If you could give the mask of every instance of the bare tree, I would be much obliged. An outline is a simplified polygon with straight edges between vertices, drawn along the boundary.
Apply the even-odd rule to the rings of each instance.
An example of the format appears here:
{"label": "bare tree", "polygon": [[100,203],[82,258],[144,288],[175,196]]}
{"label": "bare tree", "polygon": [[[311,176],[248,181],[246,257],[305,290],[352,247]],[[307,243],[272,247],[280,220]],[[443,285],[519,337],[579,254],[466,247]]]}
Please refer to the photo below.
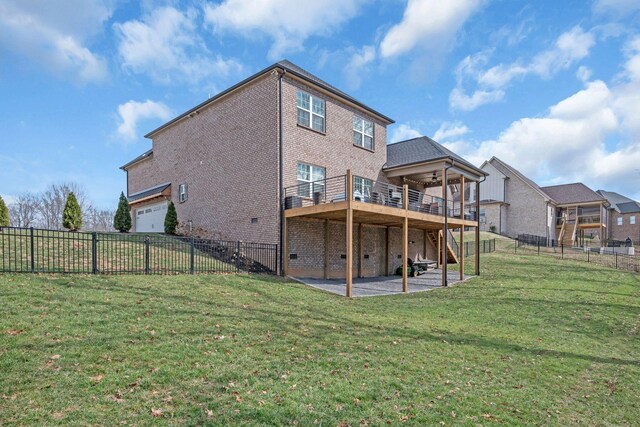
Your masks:
{"label": "bare tree", "polygon": [[54,184],[50,185],[40,196],[39,213],[42,219],[43,226],[49,229],[62,229],[62,216],[67,197],[70,192],[74,192],[84,216],[92,207],[84,190],[84,188],[79,184],[70,181],[70,183]]}
{"label": "bare tree", "polygon": [[99,231],[101,232],[114,231],[113,224],[113,219],[115,212],[111,210],[100,210],[90,207],[86,212],[85,216],[86,216],[85,226],[84,229],[88,231]]}
{"label": "bare tree", "polygon": [[24,193],[17,198],[9,207],[11,222],[13,226],[26,228],[38,226],[40,207],[40,202],[39,197],[31,193]]}

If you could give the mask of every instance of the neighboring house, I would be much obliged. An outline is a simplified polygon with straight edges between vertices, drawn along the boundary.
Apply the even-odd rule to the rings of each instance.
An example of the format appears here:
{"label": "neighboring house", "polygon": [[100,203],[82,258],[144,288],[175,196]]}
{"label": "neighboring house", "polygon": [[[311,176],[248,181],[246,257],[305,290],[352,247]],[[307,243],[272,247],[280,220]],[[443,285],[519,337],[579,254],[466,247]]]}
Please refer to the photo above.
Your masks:
{"label": "neighboring house", "polygon": [[495,156],[481,165],[482,170],[490,175],[480,185],[480,228],[516,238],[520,234],[527,234],[546,238],[550,245],[555,241],[568,246],[583,242],[584,237],[588,234],[592,236],[597,235],[601,240],[606,239],[607,223],[606,207],[608,203],[602,196],[581,183],[541,187],[514,168]]}
{"label": "neighboring house", "polygon": [[618,193],[598,189],[598,193],[608,200],[610,206],[608,209],[608,218],[607,227],[609,231],[608,238],[611,240],[625,241],[628,237],[632,240],[633,244],[638,245],[640,241],[640,203],[633,200]]}
{"label": "neighboring house", "polygon": [[584,237],[588,234],[593,237],[597,236],[602,244],[607,239],[607,208],[609,204],[605,198],[581,183],[573,183],[540,188],[554,200],[556,208],[556,240],[566,246],[584,242]]}
{"label": "neighboring house", "polygon": [[[349,268],[353,267],[359,277],[389,274],[410,255],[420,254],[431,259],[451,255],[441,243],[444,228],[477,227],[475,207],[450,201],[445,211],[442,189],[449,185],[477,183],[485,173],[428,138],[415,139],[386,146],[386,128],[392,120],[288,61],[281,61],[255,74],[152,131],[145,137],[152,138],[152,149],[121,167],[127,174],[127,188],[135,231],[162,231],[162,217],[168,200],[174,200],[182,230],[218,238],[279,244],[281,268],[286,274],[311,277],[346,277],[350,281]],[[352,251],[346,250],[349,235],[352,239]]]}
{"label": "neighboring house", "polygon": [[555,204],[551,197],[542,190],[538,185],[511,166],[496,157],[493,157],[489,160],[484,162],[480,168],[489,175],[480,185],[480,226],[482,230],[492,231],[515,238],[519,234],[527,234],[544,237],[548,239],[555,239],[555,211]]}

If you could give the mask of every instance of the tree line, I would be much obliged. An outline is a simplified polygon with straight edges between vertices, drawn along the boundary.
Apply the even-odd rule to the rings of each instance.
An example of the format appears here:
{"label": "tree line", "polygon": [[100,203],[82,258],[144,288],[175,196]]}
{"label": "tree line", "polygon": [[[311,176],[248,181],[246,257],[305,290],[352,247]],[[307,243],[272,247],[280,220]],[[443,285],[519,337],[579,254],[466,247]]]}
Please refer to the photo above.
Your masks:
{"label": "tree line", "polygon": [[76,183],[52,184],[40,193],[22,193],[11,203],[0,202],[0,211],[3,211],[3,205],[6,214],[0,213],[0,226],[30,227],[57,230],[61,230],[66,228],[63,223],[64,209],[70,194],[73,193],[79,207],[81,214],[82,229],[88,231],[114,231],[113,223],[114,211],[107,209],[99,209],[93,206],[82,186]]}
{"label": "tree line", "polygon": [[[128,232],[132,226],[129,204],[123,192],[120,196],[117,209],[113,211],[96,209],[89,200],[83,188],[76,183],[51,184],[45,191],[38,193],[24,193],[18,196],[15,201],[7,205],[0,196],[0,226],[10,226],[26,228],[30,227],[57,230],[67,229],[71,231],[95,231],[106,232],[113,231]],[[165,234],[175,234],[178,221],[174,204],[170,201],[164,223]]]}

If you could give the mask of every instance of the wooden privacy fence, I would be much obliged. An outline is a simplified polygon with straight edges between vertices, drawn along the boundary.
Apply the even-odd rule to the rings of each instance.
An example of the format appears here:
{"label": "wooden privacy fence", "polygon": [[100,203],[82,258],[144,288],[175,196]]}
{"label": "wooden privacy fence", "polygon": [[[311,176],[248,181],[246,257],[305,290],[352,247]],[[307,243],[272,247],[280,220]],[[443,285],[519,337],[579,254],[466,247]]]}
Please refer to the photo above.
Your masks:
{"label": "wooden privacy fence", "polygon": [[0,227],[0,272],[113,274],[232,273],[243,272],[277,274],[277,245],[261,243],[204,239],[190,237],[117,233],[73,232],[30,228]]}

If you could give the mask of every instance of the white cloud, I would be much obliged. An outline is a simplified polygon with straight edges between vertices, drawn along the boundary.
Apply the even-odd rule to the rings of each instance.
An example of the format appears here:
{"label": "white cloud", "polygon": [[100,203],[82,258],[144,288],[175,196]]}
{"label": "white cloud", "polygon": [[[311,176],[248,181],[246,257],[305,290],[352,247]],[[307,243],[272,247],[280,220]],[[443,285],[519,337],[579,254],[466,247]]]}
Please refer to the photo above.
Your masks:
{"label": "white cloud", "polygon": [[165,7],[154,10],[140,20],[134,20],[115,24],[114,27],[120,40],[118,50],[122,63],[122,67],[135,73],[146,73],[158,82],[169,83],[176,81],[196,84],[205,79],[214,76],[226,76],[241,69],[241,65],[233,59],[225,59],[218,55],[210,53],[201,37],[197,33],[196,23],[198,16],[195,10],[191,9],[183,12],[172,7]]}
{"label": "white cloud", "polygon": [[347,85],[350,89],[354,90],[359,88],[362,82],[363,76],[367,72],[369,64],[375,60],[376,56],[376,50],[374,46],[364,46],[362,49],[352,54],[352,55],[344,70],[347,80]]}
{"label": "white cloud", "polygon": [[390,143],[402,141],[415,138],[422,136],[422,133],[418,130],[414,128],[409,124],[402,124],[396,125],[391,134],[390,139]]}
{"label": "white cloud", "polygon": [[640,10],[640,3],[636,0],[597,0],[594,4],[593,8],[596,12],[601,13],[613,13],[619,15],[627,15],[639,10]]}
{"label": "white cloud", "polygon": [[[568,68],[588,55],[595,42],[594,35],[577,26],[560,35],[552,47],[535,55],[528,64],[521,60],[508,64],[499,64],[488,69],[484,69],[491,53],[490,51],[484,51],[466,58],[461,61],[456,70],[457,83],[450,95],[450,107],[455,110],[471,111],[482,105],[497,102],[503,99],[505,93],[504,89],[516,78],[528,75],[535,75],[542,78],[549,78],[560,71]],[[464,88],[466,81],[470,81],[477,87],[469,96]],[[588,80],[583,70],[582,77],[584,81]]]}
{"label": "white cloud", "polygon": [[591,69],[585,66],[580,66],[577,71],[576,73],[576,77],[581,81],[585,83],[591,79],[592,73]]}
{"label": "white cloud", "polygon": [[460,122],[443,122],[439,128],[434,134],[433,139],[439,142],[442,141],[446,141],[451,139],[460,137],[470,132],[467,126]]}
{"label": "white cloud", "polygon": [[303,50],[304,42],[311,36],[327,36],[359,13],[359,8],[365,0],[343,0],[329,3],[313,0],[224,0],[218,4],[207,3],[204,8],[205,12],[205,21],[210,24],[215,32],[230,32],[246,37],[252,37],[258,34],[266,34],[274,41],[268,54],[269,58],[273,60],[281,59],[282,55],[288,52],[295,52]]}
{"label": "white cloud", "polygon": [[113,11],[113,2],[96,0],[71,0],[63,2],[31,2],[7,0],[0,3],[0,43],[19,54],[41,64],[51,71],[62,76],[73,76],[73,80],[82,83],[105,80],[107,76],[106,60],[85,46],[87,40],[101,32],[104,24],[110,17]]}
{"label": "white cloud", "polygon": [[415,48],[437,48],[443,44],[449,44],[457,32],[467,20],[474,13],[480,8],[482,1],[478,0],[450,0],[446,1],[432,0],[409,0],[401,22],[392,27],[385,36],[380,45],[380,53],[383,58],[388,58],[408,53]]}
{"label": "white cloud", "polygon": [[164,121],[168,120],[171,116],[171,111],[164,103],[148,100],[141,102],[131,100],[118,106],[118,112],[120,123],[117,129],[118,135],[126,142],[131,142],[137,138],[137,126],[140,121],[146,119],[160,119]]}

